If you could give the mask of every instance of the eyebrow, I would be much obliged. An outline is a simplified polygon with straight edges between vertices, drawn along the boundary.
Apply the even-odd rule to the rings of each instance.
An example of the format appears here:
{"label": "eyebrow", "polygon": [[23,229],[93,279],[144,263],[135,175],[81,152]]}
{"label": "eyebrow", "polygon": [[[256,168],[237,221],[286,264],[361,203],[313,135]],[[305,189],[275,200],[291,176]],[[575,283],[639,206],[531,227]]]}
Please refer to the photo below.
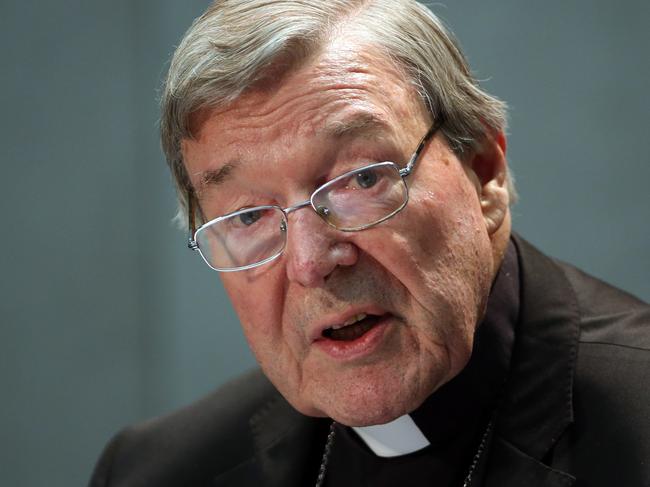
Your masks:
{"label": "eyebrow", "polygon": [[[359,112],[343,120],[337,120],[328,122],[325,126],[323,132],[329,138],[338,139],[354,137],[377,138],[381,133],[385,133],[389,126],[382,118],[371,112]],[[241,161],[237,160],[232,160],[222,166],[218,169],[207,170],[201,173],[199,179],[199,192],[208,187],[217,187],[223,185],[232,175],[233,170],[241,165]]]}
{"label": "eyebrow", "polygon": [[218,169],[207,170],[200,173],[199,182],[199,192],[209,186],[219,186],[229,179],[234,169],[240,165],[240,161],[236,160],[232,160]]}
{"label": "eyebrow", "polygon": [[385,133],[389,126],[383,119],[376,114],[371,112],[359,112],[343,120],[338,120],[327,123],[324,130],[326,135],[336,139],[351,137],[360,137],[375,138],[381,133]]}

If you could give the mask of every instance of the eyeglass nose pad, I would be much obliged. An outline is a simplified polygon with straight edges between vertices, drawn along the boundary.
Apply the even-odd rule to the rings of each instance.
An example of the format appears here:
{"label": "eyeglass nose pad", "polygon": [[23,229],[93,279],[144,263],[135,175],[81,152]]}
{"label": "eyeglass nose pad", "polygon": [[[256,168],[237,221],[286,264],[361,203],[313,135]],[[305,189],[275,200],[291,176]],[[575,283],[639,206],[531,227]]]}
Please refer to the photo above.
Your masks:
{"label": "eyeglass nose pad", "polygon": [[286,232],[287,230],[287,225],[286,221],[282,220],[280,224],[280,228],[281,232]]}

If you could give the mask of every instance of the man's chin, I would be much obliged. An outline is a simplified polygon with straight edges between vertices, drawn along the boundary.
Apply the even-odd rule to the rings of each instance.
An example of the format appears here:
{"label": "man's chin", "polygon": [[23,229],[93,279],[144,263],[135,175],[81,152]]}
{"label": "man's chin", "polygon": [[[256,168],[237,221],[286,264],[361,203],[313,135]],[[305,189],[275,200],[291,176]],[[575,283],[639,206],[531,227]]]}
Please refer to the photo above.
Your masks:
{"label": "man's chin", "polygon": [[292,403],[293,407],[305,415],[316,417],[328,417],[341,424],[348,426],[368,426],[388,423],[401,416],[411,412],[419,407],[429,394],[420,395],[408,390],[399,392],[395,394],[386,391],[371,391],[365,394],[360,394],[358,390],[354,395],[343,394],[339,391],[324,398],[319,398],[308,404]]}
{"label": "man's chin", "polygon": [[356,408],[354,404],[342,404],[334,405],[326,415],[335,421],[346,426],[357,427],[376,425],[388,423],[405,414],[407,414],[416,409],[421,403],[410,404],[404,401],[388,401],[384,402],[376,402],[370,405],[365,402]]}
{"label": "man's chin", "polygon": [[448,360],[442,355],[434,360],[416,360],[414,353],[409,361],[390,360],[395,357],[387,356],[381,361],[356,366],[322,367],[303,367],[299,382],[277,381],[276,386],[280,392],[294,408],[303,414],[315,417],[328,417],[346,426],[367,426],[387,423],[418,408],[430,395],[451,377]]}
{"label": "man's chin", "polygon": [[332,416],[332,419],[341,424],[352,427],[359,427],[385,424],[390,422],[405,414],[407,414],[417,407],[412,408],[398,409],[399,408],[378,412],[373,412],[369,414],[364,411],[360,415],[358,410],[351,413],[343,412],[344,416]]}

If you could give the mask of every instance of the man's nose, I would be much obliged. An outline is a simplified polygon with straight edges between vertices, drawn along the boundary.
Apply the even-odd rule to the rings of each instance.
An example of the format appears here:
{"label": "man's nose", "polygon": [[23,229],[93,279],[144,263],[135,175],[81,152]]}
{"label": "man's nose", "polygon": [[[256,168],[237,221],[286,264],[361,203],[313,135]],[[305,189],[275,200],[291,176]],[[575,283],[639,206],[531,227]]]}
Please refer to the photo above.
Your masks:
{"label": "man's nose", "polygon": [[305,287],[317,287],[323,285],[327,277],[339,266],[350,266],[355,264],[358,258],[358,247],[346,239],[343,233],[330,226],[309,208],[305,208],[290,215],[285,253],[287,261],[287,274],[289,279],[300,284]]}

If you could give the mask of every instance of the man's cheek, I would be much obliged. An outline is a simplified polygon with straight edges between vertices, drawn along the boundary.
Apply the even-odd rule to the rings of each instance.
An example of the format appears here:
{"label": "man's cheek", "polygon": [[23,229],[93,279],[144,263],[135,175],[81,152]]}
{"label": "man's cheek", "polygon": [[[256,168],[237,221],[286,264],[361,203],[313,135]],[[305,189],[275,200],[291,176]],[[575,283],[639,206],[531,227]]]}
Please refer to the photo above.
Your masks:
{"label": "man's cheek", "polygon": [[274,331],[275,327],[268,322],[262,321],[251,322],[242,320],[241,324],[245,337],[256,360],[265,373],[277,376],[277,369],[282,365],[283,357],[281,352],[284,348],[279,342],[282,338]]}
{"label": "man's cheek", "polygon": [[257,282],[251,286],[246,275],[249,271],[241,271],[230,274],[225,274],[222,278],[223,285],[230,300],[242,325],[248,324],[252,327],[256,325],[263,317],[271,318],[277,300],[274,292],[274,288],[264,284],[263,282]]}

